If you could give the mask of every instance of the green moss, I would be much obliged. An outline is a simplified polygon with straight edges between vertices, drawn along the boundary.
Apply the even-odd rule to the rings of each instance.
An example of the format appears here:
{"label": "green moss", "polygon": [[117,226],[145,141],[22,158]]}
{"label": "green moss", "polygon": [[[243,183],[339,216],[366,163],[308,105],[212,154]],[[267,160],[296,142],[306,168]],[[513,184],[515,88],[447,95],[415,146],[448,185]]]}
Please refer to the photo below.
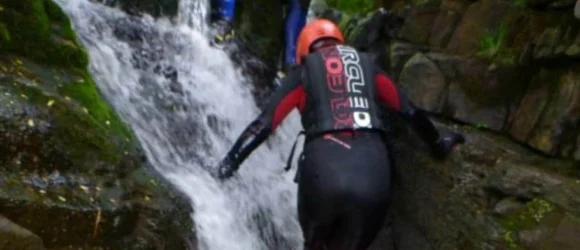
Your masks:
{"label": "green moss", "polygon": [[[91,116],[83,111],[81,107],[74,108],[75,105],[71,101],[61,97],[48,95],[36,87],[26,85],[16,82],[17,84],[11,86],[13,95],[21,96],[40,109],[45,109],[50,101],[54,102],[49,108],[50,118],[55,126],[53,129],[54,137],[60,140],[52,143],[60,144],[67,153],[72,166],[80,167],[88,164],[95,165],[89,159],[104,161],[114,164],[118,162],[122,154],[119,153],[120,145],[114,142],[116,136],[114,132],[110,130]],[[99,154],[93,156],[89,154]],[[59,166],[63,168],[66,166]]]}
{"label": "green moss", "polygon": [[526,204],[526,206],[520,211],[511,216],[504,218],[500,218],[499,221],[502,226],[509,231],[519,232],[517,231],[532,229],[539,225],[542,220],[546,215],[554,210],[553,205],[547,201],[542,199],[534,199]]}
{"label": "green moss", "polygon": [[[0,21],[0,49],[7,46],[10,41],[10,35],[8,30],[5,24]],[[3,5],[0,4],[0,14],[1,16],[4,10],[5,9]]]}
{"label": "green moss", "polygon": [[497,64],[504,65],[513,65],[516,61],[516,55],[514,51],[507,46],[507,40],[509,31],[507,22],[502,21],[498,29],[494,32],[487,32],[486,34],[480,42],[477,54],[478,56],[489,60]]}
{"label": "green moss", "polygon": [[518,232],[533,229],[544,223],[542,221],[547,215],[554,210],[554,206],[547,201],[542,199],[534,199],[526,204],[523,208],[509,216],[503,217],[498,219],[499,224],[503,227],[504,231],[501,238],[505,245],[511,249],[524,249],[519,243],[517,236]]}
{"label": "green moss", "polygon": [[[7,46],[11,39],[10,38],[10,34],[4,24],[0,23],[0,48]],[[4,44],[6,45],[3,45]]]}
{"label": "green moss", "polygon": [[516,242],[516,241],[513,236],[513,232],[511,231],[507,231],[502,235],[502,239],[505,244],[511,249],[518,249],[520,248]]}
{"label": "green moss", "polygon": [[[98,148],[113,146],[110,137],[114,137],[118,140],[134,139],[130,131],[103,99],[87,71],[88,59],[87,53],[80,47],[68,17],[58,5],[50,0],[30,0],[12,1],[0,0],[4,6],[0,20],[0,24],[5,24],[5,30],[10,33],[11,42],[0,58],[8,58],[5,52],[22,59],[5,65],[17,69],[8,74],[31,79],[42,79],[38,81],[40,89],[21,89],[33,95],[35,91],[45,92],[49,89],[54,92],[55,96],[61,95],[67,98],[72,98],[80,108],[82,115],[73,114],[64,106],[58,119],[69,119],[72,124],[69,131],[60,131],[71,136],[77,136],[84,137],[82,128],[73,123],[74,119],[80,119],[85,130],[90,130],[97,135],[86,137]],[[47,66],[56,70],[55,72],[46,72]],[[38,104],[45,104],[47,100],[39,100]],[[25,61],[24,66],[21,61]]]}
{"label": "green moss", "polygon": [[85,71],[83,78],[81,78],[77,81],[68,83],[59,89],[60,94],[74,99],[80,103],[86,111],[94,120],[95,125],[101,126],[105,126],[107,130],[111,131],[116,135],[123,138],[127,138],[132,136],[130,130],[122,123],[120,119],[107,103],[104,102],[95,84],[87,73]]}
{"label": "green moss", "polygon": [[484,57],[488,58],[492,58],[496,56],[505,42],[507,35],[507,24],[503,21],[500,26],[496,32],[489,32],[484,36],[479,45],[479,50],[477,54]]}
{"label": "green moss", "polygon": [[513,0],[511,1],[514,6],[520,8],[526,8],[528,3],[527,4],[528,0]]}
{"label": "green moss", "polygon": [[369,12],[375,9],[375,0],[326,0],[327,5],[338,10],[342,12],[354,14],[355,13],[364,14]]}
{"label": "green moss", "polygon": [[3,3],[4,9],[0,18],[0,23],[4,24],[6,30],[10,33],[11,43],[6,46],[5,51],[25,57],[50,66],[54,66],[66,68],[76,68],[81,69],[85,68],[88,63],[88,57],[84,51],[80,48],[76,40],[68,19],[59,6],[50,0],[22,0],[20,1],[7,1]]}

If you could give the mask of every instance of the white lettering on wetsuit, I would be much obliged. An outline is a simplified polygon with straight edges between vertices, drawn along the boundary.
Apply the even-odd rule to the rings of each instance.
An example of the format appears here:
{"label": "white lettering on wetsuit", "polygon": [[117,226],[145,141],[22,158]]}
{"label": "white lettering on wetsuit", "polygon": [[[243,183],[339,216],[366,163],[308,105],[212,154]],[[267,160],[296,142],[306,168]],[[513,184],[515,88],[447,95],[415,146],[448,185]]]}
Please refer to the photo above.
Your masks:
{"label": "white lettering on wetsuit", "polygon": [[355,110],[352,114],[355,122],[354,124],[355,128],[371,128],[372,126],[368,100],[363,91],[365,87],[365,82],[362,69],[357,51],[352,48],[343,46],[337,46],[340,56],[341,54],[344,67],[344,72],[346,72],[347,82],[347,89],[350,94],[349,100],[351,108]]}
{"label": "white lettering on wetsuit", "polygon": [[369,102],[364,90],[365,84],[363,73],[360,63],[360,59],[356,50],[343,46],[337,46],[338,49],[327,49],[322,51],[325,62],[327,84],[329,91],[330,107],[333,115],[334,125],[334,129],[355,128],[372,128],[371,116],[369,109]]}

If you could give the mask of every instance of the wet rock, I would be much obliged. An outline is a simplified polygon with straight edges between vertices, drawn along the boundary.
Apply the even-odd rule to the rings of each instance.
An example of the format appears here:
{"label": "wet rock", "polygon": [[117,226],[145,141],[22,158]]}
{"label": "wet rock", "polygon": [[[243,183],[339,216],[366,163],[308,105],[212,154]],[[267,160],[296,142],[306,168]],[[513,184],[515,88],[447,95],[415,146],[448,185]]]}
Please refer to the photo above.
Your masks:
{"label": "wet rock", "polygon": [[439,53],[428,53],[427,56],[436,64],[448,81],[448,90],[444,107],[442,113],[468,123],[479,125],[498,131],[502,130],[507,116],[509,112],[521,97],[521,93],[525,87],[527,81],[526,70],[521,68],[508,66],[502,67],[496,67],[488,62],[472,58],[448,55]]}
{"label": "wet rock", "polygon": [[14,223],[5,217],[0,214],[0,249],[7,250],[44,250],[45,248],[43,242],[41,238],[30,231]]}
{"label": "wet rock", "polygon": [[500,201],[494,206],[493,211],[496,214],[505,216],[513,213],[521,208],[523,204],[515,199],[513,198],[507,198]]}
{"label": "wet rock", "polygon": [[540,241],[538,242],[537,249],[557,249],[570,250],[578,248],[578,232],[580,232],[580,218],[572,215],[568,215],[562,220],[554,230],[551,237],[545,237]]}
{"label": "wet rock", "polygon": [[580,19],[580,2],[576,1],[575,7],[574,8],[574,12],[573,12],[575,17],[578,19]]}
{"label": "wet rock", "polygon": [[410,10],[410,12],[406,18],[405,22],[399,35],[403,40],[413,43],[423,45],[428,43],[430,34],[434,23],[440,12],[439,3],[428,2],[427,3],[417,6]]}
{"label": "wet rock", "polygon": [[510,127],[510,132],[514,137],[526,142],[531,146],[552,155],[558,155],[568,157],[575,157],[578,146],[577,141],[579,131],[580,103],[579,80],[580,76],[578,73],[580,68],[576,67],[572,67],[567,69],[550,71],[545,69],[535,78],[513,117],[513,121]]}
{"label": "wet rock", "polygon": [[441,111],[445,98],[446,93],[445,90],[447,83],[445,78],[435,63],[434,63],[422,53],[417,53],[407,61],[402,71],[398,82],[405,90],[407,94],[414,104],[430,112],[437,112]]}
{"label": "wet rock", "polygon": [[464,1],[450,0],[442,1],[440,9],[441,10],[436,17],[433,22],[430,32],[429,40],[428,44],[432,46],[444,48],[449,42],[456,28],[460,22],[463,15],[468,6],[468,2]]}
{"label": "wet rock", "polygon": [[[101,95],[87,71],[88,57],[78,42],[66,16],[55,2],[45,0],[25,0],[1,5],[0,23],[10,24],[5,26],[11,38],[7,49],[0,51],[0,146],[0,214],[39,237],[48,249],[113,247],[119,249],[187,249],[189,243],[195,240],[191,232],[190,206],[187,200],[169,186],[144,160],[143,153],[132,133]],[[22,20],[36,20],[28,22]]]}
{"label": "wet rock", "polygon": [[502,129],[505,117],[508,111],[505,106],[497,105],[492,106],[480,105],[469,96],[459,83],[452,82],[449,86],[445,109],[445,113],[450,116],[465,122],[473,124],[479,127],[488,128],[498,131]]}
{"label": "wet rock", "polygon": [[282,34],[284,25],[284,15],[281,1],[272,1],[262,0],[260,1],[245,1],[236,6],[236,15],[234,24],[236,28],[236,34],[241,39],[244,44],[244,49],[246,49],[267,65],[277,65],[278,56],[282,50],[284,43]]}
{"label": "wet rock", "polygon": [[549,8],[556,9],[563,9],[572,8],[577,0],[556,0],[549,5]]}
{"label": "wet rock", "polygon": [[537,62],[536,63],[546,67],[556,67],[567,66],[579,61],[580,57],[580,26],[577,25],[564,23],[564,24],[554,27],[547,28],[539,35],[534,40],[535,47],[534,54],[534,58]]}
{"label": "wet rock", "polygon": [[562,34],[561,29],[557,28],[547,28],[536,40],[536,44],[535,59],[541,59],[546,58],[554,56],[555,49],[559,44]]}
{"label": "wet rock", "polygon": [[394,42],[388,47],[389,63],[388,65],[385,65],[385,68],[389,70],[390,75],[393,80],[397,82],[400,75],[405,65],[410,58],[414,55],[418,53],[423,51],[419,47],[409,43]]}
{"label": "wet rock", "polygon": [[512,122],[509,128],[510,134],[520,141],[527,141],[533,131],[535,125],[540,119],[542,111],[548,104],[550,89],[550,84],[545,84],[550,78],[547,70],[541,70],[539,73],[531,84],[529,89],[523,98],[517,110],[513,115]]}
{"label": "wet rock", "polygon": [[[446,161],[434,161],[427,153],[427,147],[408,128],[398,127],[404,125],[395,122],[396,127],[393,132],[393,151],[396,158],[395,183],[393,208],[396,214],[393,218],[393,235],[404,236],[406,249],[501,249],[521,246],[526,241],[538,242],[543,237],[533,235],[534,230],[544,228],[549,232],[553,231],[558,225],[559,218],[568,213],[576,213],[577,209],[571,206],[563,206],[558,204],[574,204],[576,199],[572,193],[564,195],[556,200],[553,195],[570,189],[570,185],[578,180],[571,176],[574,166],[573,162],[562,160],[558,161],[540,156],[529,150],[503,137],[467,127],[438,125],[443,130],[460,130],[466,137],[467,143],[456,148]],[[413,248],[419,245],[423,247]]]}
{"label": "wet rock", "polygon": [[574,58],[580,58],[580,32],[576,37],[576,38],[572,45],[566,49],[565,54],[567,56]]}
{"label": "wet rock", "polygon": [[498,192],[503,196],[514,197],[521,200],[531,200],[535,198],[539,195],[544,195],[560,185],[564,182],[564,178],[557,176],[553,176],[543,171],[523,166],[511,165],[514,163],[506,164],[502,160],[499,167],[503,169],[498,172],[488,177],[486,188],[494,192]]}
{"label": "wet rock", "polygon": [[450,51],[454,53],[465,54],[470,54],[478,52],[484,37],[497,34],[502,24],[506,25],[512,21],[508,13],[516,13],[508,2],[497,0],[480,0],[470,5],[462,16],[460,23],[451,38],[447,48]]}
{"label": "wet rock", "polygon": [[537,245],[536,245],[539,240],[546,237],[551,233],[545,228],[538,228],[536,229],[528,230],[524,230],[520,232],[519,232],[517,236],[522,245],[528,249],[536,249]]}

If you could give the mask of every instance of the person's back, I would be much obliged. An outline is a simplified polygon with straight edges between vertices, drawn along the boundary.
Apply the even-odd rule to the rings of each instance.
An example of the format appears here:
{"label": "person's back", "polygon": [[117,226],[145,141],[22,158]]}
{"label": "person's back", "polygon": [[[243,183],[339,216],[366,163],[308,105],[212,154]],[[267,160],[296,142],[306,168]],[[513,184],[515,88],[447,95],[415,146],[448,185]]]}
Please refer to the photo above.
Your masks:
{"label": "person's back", "polygon": [[302,123],[306,133],[305,154],[301,160],[298,175],[299,185],[298,194],[300,198],[299,206],[300,222],[303,228],[307,228],[304,235],[307,248],[318,249],[322,246],[332,249],[364,249],[368,247],[382,226],[387,209],[390,192],[390,169],[387,149],[382,139],[383,126],[379,113],[379,98],[376,91],[374,66],[371,57],[348,46],[332,45],[320,49],[301,59],[302,83],[305,93],[305,106],[302,112]]}
{"label": "person's back", "polygon": [[344,38],[336,25],[327,20],[315,20],[305,26],[300,35],[296,53],[299,66],[290,72],[273,95],[269,104],[260,116],[245,129],[219,167],[219,178],[229,178],[249,154],[271,134],[293,108],[299,108],[306,137],[297,175],[298,189],[298,214],[305,241],[305,249],[312,250],[330,249],[335,250],[363,250],[369,247],[383,224],[390,196],[390,177],[389,153],[383,139],[384,124],[380,117],[380,103],[411,121],[416,130],[438,155],[446,155],[456,143],[465,141],[460,134],[452,133],[441,136],[423,112],[414,108],[403,93],[397,89],[389,77],[375,66],[369,55],[357,51],[351,47],[342,45]]}

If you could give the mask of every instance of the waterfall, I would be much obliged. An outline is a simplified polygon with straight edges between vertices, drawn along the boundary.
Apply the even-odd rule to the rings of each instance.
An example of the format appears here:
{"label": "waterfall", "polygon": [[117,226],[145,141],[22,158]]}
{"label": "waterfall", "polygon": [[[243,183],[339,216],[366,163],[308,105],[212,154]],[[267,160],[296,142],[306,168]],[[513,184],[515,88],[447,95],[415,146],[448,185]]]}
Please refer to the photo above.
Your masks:
{"label": "waterfall", "polygon": [[225,182],[214,179],[207,171],[216,166],[245,126],[258,115],[259,111],[252,96],[250,80],[243,75],[240,67],[233,64],[226,52],[210,47],[206,37],[208,5],[207,0],[181,0],[179,14],[176,19],[154,19],[150,16],[132,17],[119,10],[85,0],[55,0],[69,16],[79,39],[90,55],[90,71],[101,93],[134,131],[152,165],[167,179],[191,199],[194,212],[191,217],[201,250],[271,250],[300,249],[302,238],[296,214],[296,186],[293,181],[295,170],[286,173],[283,169],[288,152],[300,126],[298,112],[294,111],[272,136],[246,160],[235,177]]}

